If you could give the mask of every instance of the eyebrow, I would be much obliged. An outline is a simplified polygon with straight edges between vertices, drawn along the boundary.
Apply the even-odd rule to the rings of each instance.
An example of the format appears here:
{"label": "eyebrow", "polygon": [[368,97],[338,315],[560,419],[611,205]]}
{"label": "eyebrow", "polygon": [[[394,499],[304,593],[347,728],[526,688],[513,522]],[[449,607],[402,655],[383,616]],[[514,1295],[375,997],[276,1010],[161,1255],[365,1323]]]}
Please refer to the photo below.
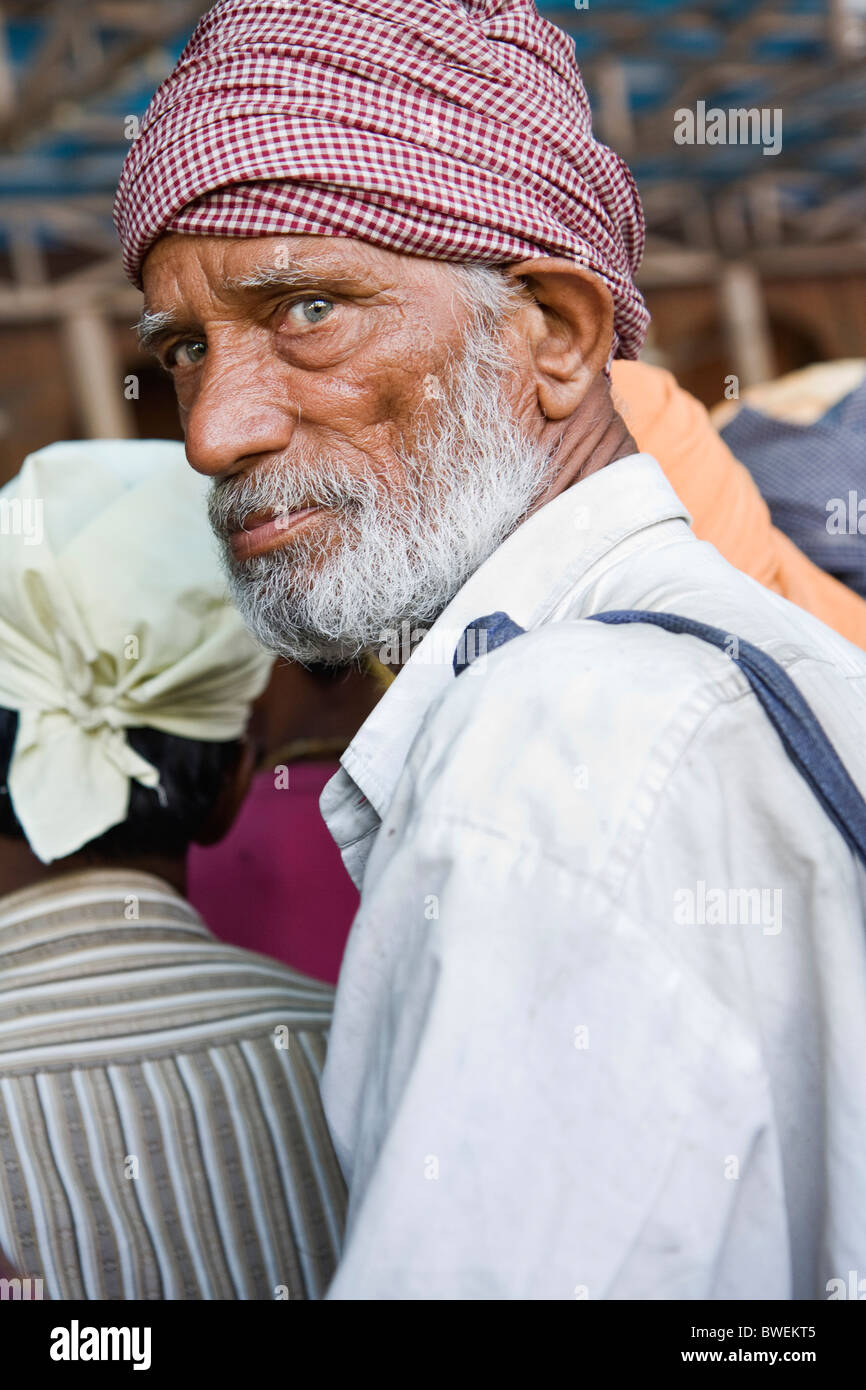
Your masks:
{"label": "eyebrow", "polygon": [[[294,264],[283,266],[264,265],[245,275],[225,278],[221,287],[230,294],[252,290],[307,289],[312,290],[342,287],[347,292],[353,289],[361,294],[360,282],[353,276],[339,274],[322,262],[311,262],[304,265]],[[134,327],[142,350],[152,352],[168,337],[184,332],[201,333],[201,329],[190,323],[185,323],[170,311],[145,310]],[[367,296],[376,292],[367,290]]]}
{"label": "eyebrow", "polygon": [[153,311],[145,310],[134,327],[140,347],[145,351],[153,351],[163,339],[172,333],[181,331],[183,326],[174,314],[168,311]]}
{"label": "eyebrow", "polygon": [[331,286],[359,287],[359,282],[355,277],[340,274],[321,262],[311,262],[305,265],[291,264],[285,267],[269,265],[261,266],[247,275],[227,278],[224,282],[224,288],[230,292],[260,289],[324,288]]}

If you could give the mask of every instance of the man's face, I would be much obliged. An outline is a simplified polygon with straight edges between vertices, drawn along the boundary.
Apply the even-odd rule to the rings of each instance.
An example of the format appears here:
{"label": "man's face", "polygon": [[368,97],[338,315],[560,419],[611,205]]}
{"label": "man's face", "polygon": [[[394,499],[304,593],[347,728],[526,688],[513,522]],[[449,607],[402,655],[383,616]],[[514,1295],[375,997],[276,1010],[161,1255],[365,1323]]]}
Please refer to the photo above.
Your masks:
{"label": "man's face", "polygon": [[210,515],[222,542],[235,597],[254,632],[290,659],[340,661],[387,639],[383,634],[404,619],[433,620],[471,572],[520,520],[536,496],[550,454],[524,439],[516,419],[527,408],[518,341],[477,317],[449,266],[420,258],[398,255],[352,239],[308,236],[226,238],[168,235],[155,244],[144,265],[144,338],[173,376],[191,466],[214,478]]}

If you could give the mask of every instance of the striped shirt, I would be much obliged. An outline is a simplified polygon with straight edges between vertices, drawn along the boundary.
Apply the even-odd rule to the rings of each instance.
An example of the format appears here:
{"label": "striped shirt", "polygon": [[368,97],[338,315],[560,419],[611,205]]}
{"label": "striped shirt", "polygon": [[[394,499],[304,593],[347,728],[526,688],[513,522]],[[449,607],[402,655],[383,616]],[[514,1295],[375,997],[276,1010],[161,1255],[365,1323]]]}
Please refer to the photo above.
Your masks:
{"label": "striped shirt", "polygon": [[51,1299],[290,1299],[322,1297],[335,1268],[345,1213],[344,1186],[321,1109],[319,1089],[332,1007],[332,989],[267,958],[218,942],[185,900],[162,880],[140,872],[96,870],[61,876],[0,899],[0,1247],[21,1272],[41,1276]]}

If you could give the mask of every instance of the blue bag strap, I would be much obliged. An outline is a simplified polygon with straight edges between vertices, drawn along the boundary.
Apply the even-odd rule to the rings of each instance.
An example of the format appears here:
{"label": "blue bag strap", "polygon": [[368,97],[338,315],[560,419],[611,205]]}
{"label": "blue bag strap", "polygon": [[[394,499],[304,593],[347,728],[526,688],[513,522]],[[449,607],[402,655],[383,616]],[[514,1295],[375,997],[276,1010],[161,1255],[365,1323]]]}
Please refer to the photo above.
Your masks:
{"label": "blue bag strap", "polygon": [[[719,648],[741,669],[781,739],[787,753],[851,849],[866,867],[866,803],[805,698],[779,664],[754,644],[699,621],[673,614],[642,610],[616,610],[590,615],[592,620],[614,625],[642,622],[652,624],[673,633],[694,636]],[[466,635],[470,630],[487,632],[485,651],[492,650],[525,631],[505,613],[497,612],[475,620],[468,626],[454,657],[454,674],[459,674],[470,663],[461,656],[468,650]]]}

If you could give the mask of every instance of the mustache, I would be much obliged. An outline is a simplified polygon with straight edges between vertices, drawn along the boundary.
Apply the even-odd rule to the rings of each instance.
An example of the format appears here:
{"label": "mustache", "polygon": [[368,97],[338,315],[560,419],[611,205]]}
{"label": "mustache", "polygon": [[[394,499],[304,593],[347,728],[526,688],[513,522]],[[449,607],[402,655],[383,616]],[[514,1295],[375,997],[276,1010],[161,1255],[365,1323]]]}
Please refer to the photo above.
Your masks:
{"label": "mustache", "polygon": [[281,459],[259,473],[214,480],[208,496],[208,515],[212,528],[222,539],[243,528],[247,517],[259,513],[283,514],[314,506],[344,511],[356,510],[370,505],[378,494],[371,476],[353,474],[329,461],[292,463]]}
{"label": "mustache", "polygon": [[[300,451],[290,460],[282,455],[257,472],[214,480],[208,498],[208,513],[212,528],[222,540],[244,528],[245,519],[257,513],[283,514],[314,506],[359,516],[388,508],[389,492],[387,477],[363,457],[360,469],[336,463],[331,456]],[[390,508],[397,511],[404,510],[411,499],[422,501],[427,458],[436,451],[442,434],[453,434],[461,422],[460,401],[454,399],[453,367],[443,383],[443,396],[436,410],[411,445],[400,439],[395,448],[393,462],[400,476],[404,495],[402,509],[396,498],[390,497]],[[478,392],[478,383],[470,380],[470,388]],[[476,412],[481,398],[472,397]]]}

